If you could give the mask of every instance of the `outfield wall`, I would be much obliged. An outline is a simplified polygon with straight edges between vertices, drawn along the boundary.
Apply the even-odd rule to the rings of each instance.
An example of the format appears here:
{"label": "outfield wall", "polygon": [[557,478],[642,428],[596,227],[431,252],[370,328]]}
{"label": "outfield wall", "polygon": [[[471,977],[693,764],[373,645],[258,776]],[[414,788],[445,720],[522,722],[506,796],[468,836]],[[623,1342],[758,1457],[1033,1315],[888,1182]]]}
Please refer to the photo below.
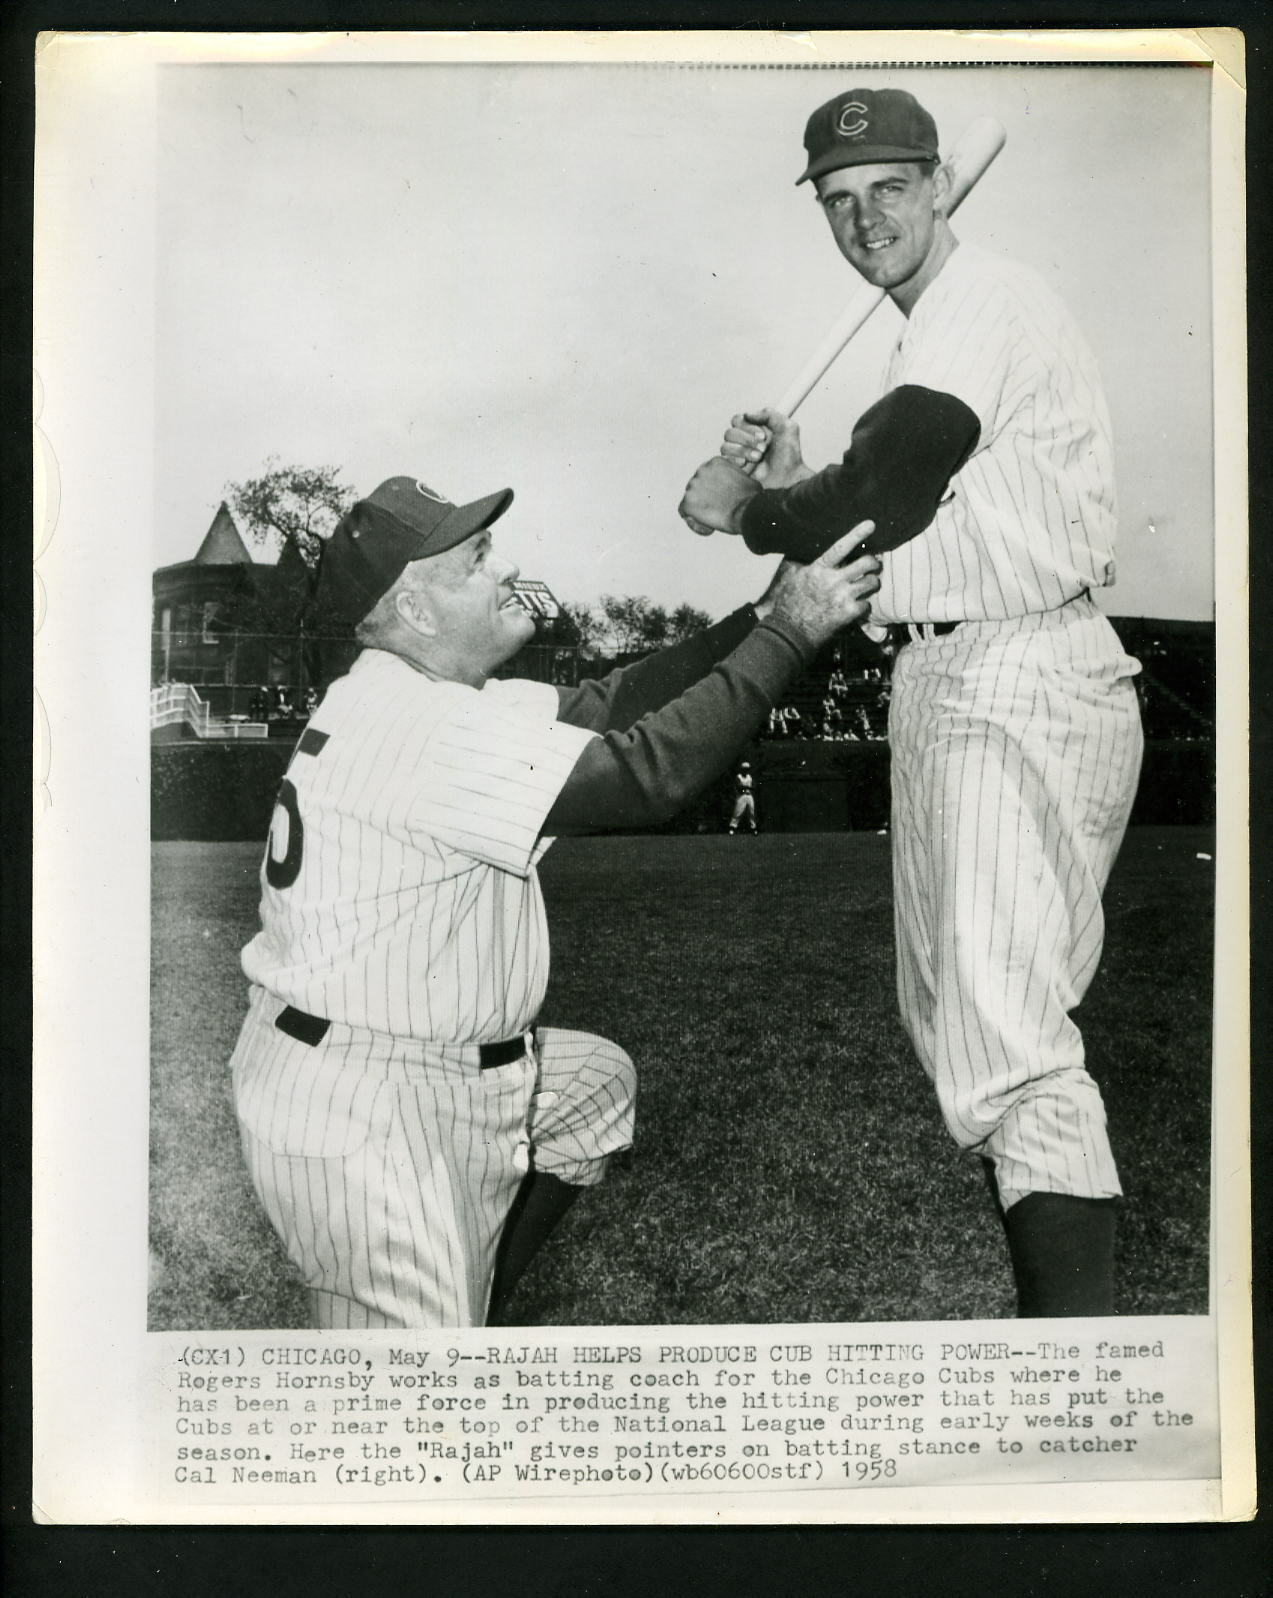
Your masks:
{"label": "outfield wall", "polygon": [[[151,750],[151,835],[154,840],[248,841],[265,838],[277,789],[292,750],[286,740],[251,744],[192,742],[157,744]],[[888,822],[889,766],[887,744],[791,740],[754,745],[748,753],[756,779],[757,809],[761,829],[775,832],[878,830]],[[1215,818],[1214,746],[1210,741],[1168,740],[1149,743],[1132,824],[1210,824]],[[663,831],[674,832],[717,831],[727,822],[733,781],[727,776]]]}

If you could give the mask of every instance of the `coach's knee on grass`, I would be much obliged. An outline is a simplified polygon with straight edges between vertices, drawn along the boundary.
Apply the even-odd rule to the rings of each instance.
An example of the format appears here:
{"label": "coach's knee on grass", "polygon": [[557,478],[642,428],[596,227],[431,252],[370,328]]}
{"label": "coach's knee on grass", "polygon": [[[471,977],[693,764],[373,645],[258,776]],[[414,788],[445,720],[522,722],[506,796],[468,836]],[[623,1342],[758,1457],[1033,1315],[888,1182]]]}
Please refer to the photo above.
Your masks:
{"label": "coach's knee on grass", "polygon": [[620,1046],[596,1035],[545,1027],[537,1033],[539,1075],[531,1106],[530,1138],[533,1167],[574,1186],[592,1186],[601,1180],[608,1156],[631,1146],[635,1118],[636,1072],[632,1060]]}

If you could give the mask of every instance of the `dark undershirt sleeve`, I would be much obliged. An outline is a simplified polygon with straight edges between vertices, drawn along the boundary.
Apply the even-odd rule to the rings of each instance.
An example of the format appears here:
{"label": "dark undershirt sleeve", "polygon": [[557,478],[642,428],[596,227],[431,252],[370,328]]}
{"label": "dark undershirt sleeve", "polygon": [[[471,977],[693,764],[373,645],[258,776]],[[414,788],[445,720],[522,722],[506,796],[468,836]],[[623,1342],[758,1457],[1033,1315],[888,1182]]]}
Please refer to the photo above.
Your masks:
{"label": "dark undershirt sleeve", "polygon": [[671,818],[732,763],[742,745],[758,730],[770,708],[813,655],[814,647],[804,636],[771,620],[754,627],[733,652],[672,702],[647,714],[627,731],[611,731],[588,743],[544,821],[543,833],[552,836],[588,833],[616,827],[653,826]]}
{"label": "dark undershirt sleeve", "polygon": [[842,462],[785,489],[760,491],[748,500],[741,513],[740,529],[748,546],[757,554],[777,552],[802,562],[811,561],[859,521],[873,519],[876,530],[859,546],[863,552],[883,553],[915,537],[931,523],[950,480],[977,446],[981,428],[975,413],[956,396],[913,385],[902,385],[867,410],[857,422]]}
{"label": "dark undershirt sleeve", "polygon": [[716,663],[729,655],[757,624],[755,608],[749,603],[695,636],[596,680],[558,689],[558,720],[599,732],[628,729],[644,715],[667,704],[708,673]]}

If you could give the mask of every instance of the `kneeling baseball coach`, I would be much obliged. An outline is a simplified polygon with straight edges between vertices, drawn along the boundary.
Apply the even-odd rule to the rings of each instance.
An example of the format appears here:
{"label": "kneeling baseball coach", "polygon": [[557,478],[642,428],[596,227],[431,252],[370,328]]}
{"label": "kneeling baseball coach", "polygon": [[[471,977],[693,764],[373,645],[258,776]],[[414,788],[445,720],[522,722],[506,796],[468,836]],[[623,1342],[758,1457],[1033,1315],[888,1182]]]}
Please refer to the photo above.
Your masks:
{"label": "kneeling baseball coach", "polygon": [[662,822],[726,770],[821,644],[867,614],[880,562],[851,552],[872,527],[859,525],[808,566],[784,562],[764,595],[689,641],[574,689],[491,677],[534,633],[513,591],[518,568],[495,552],[490,528],[513,500],[510,489],[458,506],[407,475],[389,479],[344,517],[324,549],[318,584],[323,603],[352,624],[362,653],[327,693],[298,744],[280,790],[261,874],[261,930],[242,953],[252,997],[231,1065],[244,1154],[259,1199],[307,1288],[316,1327],[387,1328],[470,1326],[493,1321],[530,1258],[578,1193],[602,1179],[607,1158],[632,1142],[634,1064],[619,1046],[586,1032],[535,1026],[549,973],[548,933],[536,867],[555,837]]}

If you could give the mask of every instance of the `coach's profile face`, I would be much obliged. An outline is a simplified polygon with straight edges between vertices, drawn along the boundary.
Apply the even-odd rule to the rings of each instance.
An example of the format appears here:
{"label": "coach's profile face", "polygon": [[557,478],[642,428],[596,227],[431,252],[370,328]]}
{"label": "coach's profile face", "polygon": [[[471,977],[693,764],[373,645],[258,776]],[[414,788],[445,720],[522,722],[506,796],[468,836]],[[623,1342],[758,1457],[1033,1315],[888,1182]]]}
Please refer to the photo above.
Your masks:
{"label": "coach's profile face", "polygon": [[935,275],[947,252],[942,243],[950,237],[938,224],[938,214],[949,195],[949,175],[945,167],[916,162],[847,166],[816,178],[817,196],[841,253],[866,281],[891,293],[906,311]]}
{"label": "coach's profile face", "polygon": [[416,562],[408,568],[409,579],[398,599],[399,611],[444,660],[448,677],[480,687],[493,670],[510,658],[534,635],[535,623],[517,599],[513,585],[520,572],[516,565],[495,553],[490,531],[484,528],[446,551]]}

